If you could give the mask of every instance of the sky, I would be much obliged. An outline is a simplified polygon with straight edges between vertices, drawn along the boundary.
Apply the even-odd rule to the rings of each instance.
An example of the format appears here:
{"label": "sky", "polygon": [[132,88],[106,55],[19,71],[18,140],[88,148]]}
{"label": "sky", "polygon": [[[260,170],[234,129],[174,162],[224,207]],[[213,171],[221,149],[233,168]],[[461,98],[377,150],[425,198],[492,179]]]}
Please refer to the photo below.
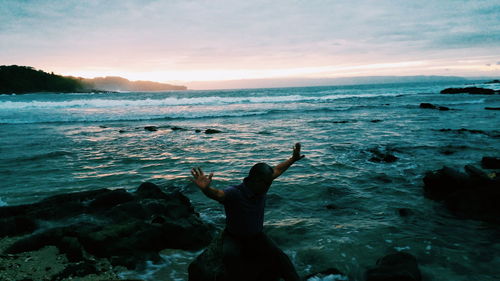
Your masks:
{"label": "sky", "polygon": [[135,0],[0,0],[0,65],[25,65],[60,74],[91,78],[102,76],[120,76],[133,80],[146,80],[204,87],[224,87],[224,81],[275,79],[306,79],[390,75],[500,76],[500,1],[496,0],[425,0],[413,1],[299,0],[247,1],[225,0],[165,0],[161,1]]}

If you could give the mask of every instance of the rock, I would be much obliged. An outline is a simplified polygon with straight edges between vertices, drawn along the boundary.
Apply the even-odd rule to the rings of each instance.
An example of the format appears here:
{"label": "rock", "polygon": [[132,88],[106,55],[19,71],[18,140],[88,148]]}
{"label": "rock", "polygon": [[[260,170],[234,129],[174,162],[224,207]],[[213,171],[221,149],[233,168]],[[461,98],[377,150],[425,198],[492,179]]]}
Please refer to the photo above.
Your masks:
{"label": "rock", "polygon": [[446,111],[450,110],[450,108],[443,106],[438,106],[438,110],[442,111]]}
{"label": "rock", "polygon": [[329,268],[329,269],[316,273],[307,275],[307,276],[303,279],[307,281],[326,280],[348,280],[347,276],[340,271],[334,268]]}
{"label": "rock", "polygon": [[398,211],[399,216],[403,217],[407,217],[413,214],[413,211],[411,209],[405,208],[399,208]]}
{"label": "rock", "polygon": [[336,205],[334,204],[329,204],[325,206],[327,210],[328,209],[331,210],[338,209],[340,208]]}
{"label": "rock", "polygon": [[120,129],[122,130],[117,131],[120,133],[125,133],[127,131]]}
{"label": "rock", "polygon": [[376,267],[369,269],[365,272],[366,281],[421,281],[421,275],[416,258],[410,254],[401,252],[398,253],[390,254],[383,257],[377,261]]}
{"label": "rock", "polygon": [[483,157],[481,161],[481,164],[483,168],[488,169],[500,169],[500,157]]}
{"label": "rock", "polygon": [[440,92],[442,94],[458,94],[463,93],[474,94],[487,95],[491,95],[496,93],[496,91],[491,89],[474,87],[468,87],[464,88],[449,88],[445,89]]}
{"label": "rock", "polygon": [[423,179],[424,183],[424,193],[426,197],[435,200],[443,201],[446,207],[454,214],[461,217],[480,220],[497,223],[500,223],[500,183],[499,177],[491,178],[483,171],[471,165],[466,165],[464,173],[452,168],[446,167],[436,171],[427,173]]}
{"label": "rock", "polygon": [[487,107],[483,108],[486,110],[500,110],[500,107]]}
{"label": "rock", "polygon": [[154,126],[146,126],[143,128],[147,131],[157,131],[158,129],[158,127]]}
{"label": "rock", "polygon": [[420,107],[419,105],[420,108],[430,109],[434,109],[438,108],[434,105],[430,103],[420,103]]}
{"label": "rock", "polygon": [[220,130],[212,129],[206,129],[205,132],[205,134],[212,134],[221,133],[221,132]]}
{"label": "rock", "polygon": [[35,220],[31,218],[24,216],[15,216],[17,217],[12,217],[0,219],[0,237],[11,236],[16,236],[24,234],[33,232],[37,228],[37,224]]}
{"label": "rock", "polygon": [[[223,281],[234,281],[227,278],[224,268],[223,261],[222,244],[223,246],[223,235],[221,233],[212,241],[205,251],[204,251],[188,266],[189,281],[210,281],[214,280]],[[279,278],[280,274],[272,265],[272,261],[270,261],[265,258],[258,259],[249,259],[245,261],[245,265],[248,266],[245,276],[245,280],[256,280],[275,281],[282,280]]]}
{"label": "rock", "polygon": [[[179,192],[164,193],[159,187],[151,183],[144,183],[132,194],[122,189],[112,190],[105,189],[57,195],[33,204],[0,208],[0,221],[13,221],[4,225],[9,227],[9,232],[20,228],[16,226],[16,220],[28,226],[24,232],[34,230],[39,219],[54,226],[47,229],[42,229],[17,241],[7,249],[6,253],[19,253],[37,250],[49,245],[55,246],[73,262],[85,261],[85,253],[101,258],[107,258],[115,265],[123,265],[131,269],[147,260],[160,260],[159,251],[168,248],[190,250],[198,250],[208,245],[212,237],[212,227],[202,222],[187,197]],[[21,232],[16,230],[16,235]]]}
{"label": "rock", "polygon": [[199,129],[196,129],[195,132],[197,133],[201,133],[203,131]]}
{"label": "rock", "polygon": [[382,122],[382,120],[376,119],[375,119],[373,120],[372,120],[369,122],[376,123]]}
{"label": "rock", "polygon": [[489,81],[484,84],[493,84],[500,83],[500,80],[496,79],[495,80]]}
{"label": "rock", "polygon": [[370,151],[374,156],[369,159],[369,161],[379,163],[383,162],[387,163],[391,163],[396,161],[399,158],[395,156],[390,152],[388,151],[381,151],[380,149],[376,148],[372,148],[367,151]]}

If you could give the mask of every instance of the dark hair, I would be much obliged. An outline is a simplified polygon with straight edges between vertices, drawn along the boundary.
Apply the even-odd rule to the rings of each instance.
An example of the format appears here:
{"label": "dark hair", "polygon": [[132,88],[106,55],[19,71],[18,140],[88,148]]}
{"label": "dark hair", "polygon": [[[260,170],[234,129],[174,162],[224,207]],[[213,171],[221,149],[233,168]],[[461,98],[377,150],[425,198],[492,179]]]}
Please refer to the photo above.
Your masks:
{"label": "dark hair", "polygon": [[273,173],[273,168],[267,164],[265,163],[256,163],[250,170],[248,177],[249,180],[267,178],[271,177]]}

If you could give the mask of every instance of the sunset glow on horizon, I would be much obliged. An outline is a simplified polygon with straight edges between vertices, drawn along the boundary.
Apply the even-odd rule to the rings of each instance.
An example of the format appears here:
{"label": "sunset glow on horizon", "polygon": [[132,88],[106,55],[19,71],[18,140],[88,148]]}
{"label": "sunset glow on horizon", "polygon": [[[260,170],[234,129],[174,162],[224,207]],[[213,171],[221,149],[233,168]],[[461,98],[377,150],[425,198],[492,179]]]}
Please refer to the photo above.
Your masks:
{"label": "sunset glow on horizon", "polygon": [[225,81],[256,79],[310,79],[367,76],[437,75],[474,77],[481,76],[500,76],[500,4],[495,1],[435,1],[431,3],[396,3],[389,1],[361,1],[355,3],[351,1],[253,1],[249,3],[228,1],[95,1],[88,3],[73,0],[61,2],[48,0],[19,2],[6,0],[0,9],[0,16],[4,24],[0,29],[0,64],[7,65],[13,64],[30,66],[54,73],[89,78],[108,76],[118,76],[133,80],[143,80],[190,85],[195,82],[210,82],[211,88],[224,88]]}

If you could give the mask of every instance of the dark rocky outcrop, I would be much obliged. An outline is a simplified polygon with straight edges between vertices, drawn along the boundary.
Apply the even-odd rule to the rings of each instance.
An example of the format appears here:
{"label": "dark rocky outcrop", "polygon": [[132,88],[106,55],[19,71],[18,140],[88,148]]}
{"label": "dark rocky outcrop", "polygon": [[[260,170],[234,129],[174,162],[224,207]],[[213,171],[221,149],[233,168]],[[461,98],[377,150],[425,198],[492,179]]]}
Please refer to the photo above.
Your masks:
{"label": "dark rocky outcrop", "polygon": [[447,167],[431,172],[427,172],[423,179],[424,183],[424,193],[426,197],[434,200],[443,201],[446,207],[454,214],[461,217],[500,223],[500,180],[496,175],[490,176],[481,170],[468,164],[465,168],[465,173],[455,169]]}
{"label": "dark rocky outcrop", "polygon": [[500,83],[500,80],[496,79],[495,80],[489,81],[484,84],[496,84]]}
{"label": "dark rocky outcrop", "polygon": [[487,107],[483,108],[486,110],[500,110],[500,107]]}
{"label": "dark rocky outcrop", "polygon": [[[223,263],[223,256],[222,249],[223,237],[221,233],[210,244],[189,266],[188,270],[189,276],[188,281],[232,281],[225,275],[225,271]],[[258,258],[250,258],[244,261],[247,268],[244,280],[278,281],[280,274],[274,266],[272,262],[265,258],[260,257]]]}
{"label": "dark rocky outcrop", "polygon": [[367,270],[365,273],[366,281],[418,281],[422,280],[421,275],[416,258],[410,254],[402,252],[391,254],[385,256],[378,260],[375,267]]}
{"label": "dark rocky outcrop", "polygon": [[481,166],[486,169],[500,169],[500,157],[483,157],[481,161]]}
{"label": "dark rocky outcrop", "polygon": [[442,111],[446,111],[450,110],[450,108],[443,106],[437,106],[430,103],[422,103],[418,106],[421,108],[426,109],[436,109]]}
{"label": "dark rocky outcrop", "polygon": [[369,122],[376,123],[382,122],[383,121],[379,119],[374,119]]}
{"label": "dark rocky outcrop", "polygon": [[[147,260],[160,261],[158,252],[166,248],[197,250],[207,245],[212,238],[212,227],[202,222],[190,203],[189,199],[179,192],[164,193],[158,186],[151,183],[143,183],[133,194],[122,189],[114,190],[102,189],[57,195],[33,204],[0,208],[0,237],[17,235],[34,232],[33,234],[17,241],[7,249],[6,253],[12,254],[37,250],[49,245],[56,246],[60,252],[65,254],[70,262],[77,263],[85,261],[88,255],[100,258],[107,258],[114,265],[120,265],[131,268]],[[40,222],[51,227],[40,227]]]}
{"label": "dark rocky outcrop", "polygon": [[465,93],[469,94],[488,95],[492,95],[496,93],[500,93],[500,91],[496,91],[491,89],[474,87],[468,87],[464,88],[449,88],[445,89],[440,92],[442,94],[458,94]]}

